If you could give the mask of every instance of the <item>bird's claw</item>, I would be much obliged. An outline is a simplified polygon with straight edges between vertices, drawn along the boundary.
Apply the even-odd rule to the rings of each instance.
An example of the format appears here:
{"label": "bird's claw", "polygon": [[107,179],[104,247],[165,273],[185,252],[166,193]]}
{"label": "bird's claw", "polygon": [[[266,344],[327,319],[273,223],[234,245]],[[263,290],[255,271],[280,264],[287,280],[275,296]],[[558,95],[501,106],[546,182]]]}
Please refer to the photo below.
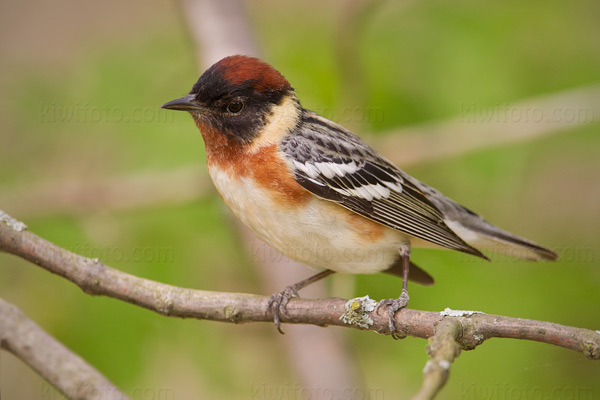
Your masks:
{"label": "bird's claw", "polygon": [[389,328],[392,338],[396,340],[400,339],[402,336],[398,335],[395,322],[394,316],[397,311],[407,306],[409,300],[409,296],[407,291],[403,289],[401,294],[399,298],[395,299],[389,299],[381,300],[378,305],[376,311],[379,312],[382,307],[387,307],[388,315],[389,318],[388,323]]}
{"label": "bird's claw", "polygon": [[292,286],[287,286],[283,291],[273,294],[269,299],[267,304],[267,308],[266,313],[271,315],[277,329],[279,333],[284,334],[283,330],[281,328],[281,323],[280,316],[289,317],[286,307],[288,303],[291,298],[298,298],[299,296],[296,288]]}

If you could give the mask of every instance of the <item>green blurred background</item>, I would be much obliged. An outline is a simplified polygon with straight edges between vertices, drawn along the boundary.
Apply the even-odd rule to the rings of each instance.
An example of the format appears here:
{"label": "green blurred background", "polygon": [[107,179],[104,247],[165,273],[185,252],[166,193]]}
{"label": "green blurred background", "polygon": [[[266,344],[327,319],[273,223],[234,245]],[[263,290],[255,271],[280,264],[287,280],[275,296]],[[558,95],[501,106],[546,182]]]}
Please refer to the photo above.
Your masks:
{"label": "green blurred background", "polygon": [[[187,114],[158,111],[159,105],[188,91],[201,72],[179,2],[142,1],[89,3],[70,0],[43,2],[9,0],[0,4],[0,201],[0,209],[27,223],[31,231],[61,246],[135,275],[175,285],[208,290],[267,294],[231,222],[229,213],[214,190],[192,200],[178,201],[175,193],[164,204],[117,209],[105,207],[83,212],[47,208],[43,192],[58,183],[103,181],[129,176],[152,176],[205,163],[203,141]],[[380,2],[365,18],[356,37],[343,37],[345,2],[259,0],[244,2],[263,56],[290,80],[304,105],[372,137],[387,130],[460,116],[467,106],[485,110],[518,101],[600,83],[600,3],[594,0],[477,2],[471,1]],[[424,310],[473,309],[503,315],[543,320],[593,329],[600,329],[600,121],[597,112],[587,123],[555,135],[410,166],[405,170],[503,227],[556,249],[564,257],[556,263],[537,264],[498,258],[493,264],[434,250],[415,250],[415,260],[437,278],[435,287],[411,286],[411,307]],[[299,383],[281,349],[285,340],[270,324],[231,325],[204,321],[170,319],[113,299],[89,297],[73,285],[13,256],[0,253],[0,297],[18,306],[31,318],[98,369],[133,398],[186,398],[226,399],[270,398],[264,388],[286,389]],[[600,364],[571,351],[536,343],[496,339],[458,357],[440,399],[600,399]],[[423,340],[409,338],[399,342],[369,332],[348,331],[348,348],[361,376],[359,398],[383,399],[406,398],[417,391],[427,357]],[[36,375],[5,351],[0,354],[0,388],[5,398],[61,398]],[[400,280],[380,275],[355,277],[353,289],[337,291],[333,278],[331,296],[370,296],[376,299],[397,296]],[[344,81],[348,48],[360,71],[360,98],[349,88],[355,83]],[[346,106],[377,110],[379,117],[345,121],[339,117]],[[39,204],[28,209],[14,199],[40,189]],[[156,196],[166,197],[157,185]]]}

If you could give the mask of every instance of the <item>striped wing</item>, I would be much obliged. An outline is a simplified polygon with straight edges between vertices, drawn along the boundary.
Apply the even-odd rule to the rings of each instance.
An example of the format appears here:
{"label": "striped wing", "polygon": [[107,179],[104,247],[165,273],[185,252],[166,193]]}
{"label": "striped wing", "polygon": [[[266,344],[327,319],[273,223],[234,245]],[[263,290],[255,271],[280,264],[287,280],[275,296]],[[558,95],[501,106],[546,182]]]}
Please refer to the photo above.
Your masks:
{"label": "striped wing", "polygon": [[305,111],[302,122],[293,134],[283,139],[280,145],[294,171],[295,178],[300,185],[321,198],[335,202],[365,217],[389,227],[410,235],[436,244],[440,246],[484,257],[480,252],[467,244],[445,224],[443,214],[427,197],[419,188],[420,183],[409,176],[386,160],[354,134],[342,127],[312,112]]}

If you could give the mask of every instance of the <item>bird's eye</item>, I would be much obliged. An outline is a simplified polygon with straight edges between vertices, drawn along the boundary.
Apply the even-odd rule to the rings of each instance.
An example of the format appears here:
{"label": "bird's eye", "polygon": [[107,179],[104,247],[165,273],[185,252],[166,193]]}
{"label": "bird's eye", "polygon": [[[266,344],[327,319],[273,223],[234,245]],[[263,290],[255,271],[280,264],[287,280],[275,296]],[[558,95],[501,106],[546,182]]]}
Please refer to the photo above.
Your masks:
{"label": "bird's eye", "polygon": [[243,103],[240,101],[233,101],[227,105],[227,111],[235,114],[241,112],[243,108]]}

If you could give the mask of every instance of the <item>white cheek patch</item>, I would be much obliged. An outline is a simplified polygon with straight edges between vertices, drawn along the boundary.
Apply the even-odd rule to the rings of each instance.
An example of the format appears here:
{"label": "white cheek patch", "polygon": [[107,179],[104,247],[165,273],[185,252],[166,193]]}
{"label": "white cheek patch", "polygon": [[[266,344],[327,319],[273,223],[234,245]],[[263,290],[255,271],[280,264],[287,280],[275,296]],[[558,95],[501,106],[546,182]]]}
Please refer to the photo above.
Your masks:
{"label": "white cheek patch", "polygon": [[289,95],[284,97],[283,101],[279,105],[273,106],[260,136],[255,140],[248,152],[254,152],[263,147],[272,145],[278,143],[284,136],[288,132],[296,126],[300,117],[300,113],[299,106],[295,97]]}

